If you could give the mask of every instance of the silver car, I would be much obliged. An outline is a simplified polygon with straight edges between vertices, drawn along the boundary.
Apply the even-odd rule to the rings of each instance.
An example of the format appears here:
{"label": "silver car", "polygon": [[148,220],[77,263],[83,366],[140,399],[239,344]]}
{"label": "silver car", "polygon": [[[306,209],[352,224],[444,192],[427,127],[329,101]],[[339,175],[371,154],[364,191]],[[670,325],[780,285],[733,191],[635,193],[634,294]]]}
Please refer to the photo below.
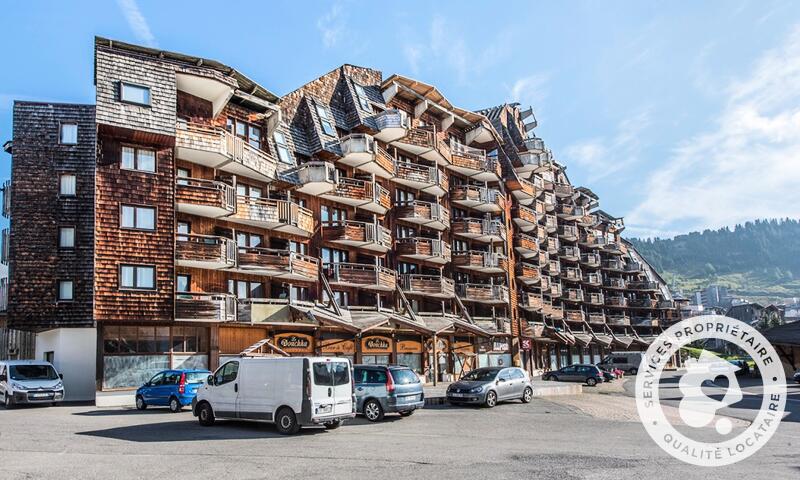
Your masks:
{"label": "silver car", "polygon": [[486,367],[473,370],[466,374],[461,380],[450,385],[447,390],[446,396],[449,403],[454,404],[479,404],[491,408],[501,401],[518,399],[525,403],[529,403],[533,397],[533,388],[528,374],[524,369],[513,367]]}
{"label": "silver car", "polygon": [[416,373],[408,367],[391,365],[354,365],[354,376],[356,407],[357,413],[362,414],[371,422],[381,421],[386,413],[398,413],[402,416],[411,416],[416,409],[424,408],[424,393],[422,384]]}

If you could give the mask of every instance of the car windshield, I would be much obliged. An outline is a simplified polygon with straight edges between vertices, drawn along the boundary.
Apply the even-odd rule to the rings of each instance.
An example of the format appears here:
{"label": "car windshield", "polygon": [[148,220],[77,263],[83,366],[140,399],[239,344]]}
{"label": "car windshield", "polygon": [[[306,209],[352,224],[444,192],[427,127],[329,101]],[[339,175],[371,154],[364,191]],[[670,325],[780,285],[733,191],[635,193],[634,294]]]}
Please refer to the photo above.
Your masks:
{"label": "car windshield", "polygon": [[415,384],[420,382],[419,377],[412,370],[408,369],[392,369],[391,374],[395,384],[402,385]]}
{"label": "car windshield", "polygon": [[186,383],[203,383],[207,378],[210,372],[186,372]]}
{"label": "car windshield", "polygon": [[54,368],[49,365],[12,365],[10,368],[10,379],[20,381],[31,380],[55,380],[59,378]]}
{"label": "car windshield", "polygon": [[493,380],[496,376],[500,369],[478,369],[470,372],[463,377],[462,380],[471,381],[486,381]]}

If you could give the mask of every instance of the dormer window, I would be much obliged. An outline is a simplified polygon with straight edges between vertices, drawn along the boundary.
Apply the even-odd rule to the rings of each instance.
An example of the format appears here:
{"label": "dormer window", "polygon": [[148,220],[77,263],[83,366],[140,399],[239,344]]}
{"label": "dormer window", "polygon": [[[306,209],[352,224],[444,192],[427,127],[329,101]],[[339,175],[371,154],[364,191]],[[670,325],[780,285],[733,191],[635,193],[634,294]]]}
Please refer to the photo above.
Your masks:
{"label": "dormer window", "polygon": [[317,104],[316,107],[317,114],[318,114],[322,130],[327,135],[335,136],[336,134],[335,130],[331,122],[326,109],[321,105]]}
{"label": "dormer window", "polygon": [[285,137],[281,132],[276,131],[273,135],[279,159],[282,163],[290,164],[294,163],[288,148]]}
{"label": "dormer window", "polygon": [[371,113],[372,109],[371,103],[370,103],[364,88],[361,84],[354,83],[354,87],[357,95],[358,101],[362,109]]}
{"label": "dormer window", "polygon": [[151,102],[150,88],[144,86],[121,82],[120,87],[120,100],[124,102],[129,103],[146,106],[150,106]]}

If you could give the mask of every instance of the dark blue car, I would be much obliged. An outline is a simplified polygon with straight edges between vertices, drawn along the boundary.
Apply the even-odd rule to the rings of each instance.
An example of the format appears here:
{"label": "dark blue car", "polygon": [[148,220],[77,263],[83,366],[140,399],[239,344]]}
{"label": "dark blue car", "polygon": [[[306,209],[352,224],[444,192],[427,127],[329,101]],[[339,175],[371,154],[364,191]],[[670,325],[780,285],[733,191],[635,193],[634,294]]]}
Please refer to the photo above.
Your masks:
{"label": "dark blue car", "polygon": [[197,393],[198,389],[212,372],[205,370],[166,370],[155,375],[137,390],[135,400],[137,409],[143,410],[150,406],[168,406],[171,412],[175,413],[180,412],[183,407],[191,404]]}

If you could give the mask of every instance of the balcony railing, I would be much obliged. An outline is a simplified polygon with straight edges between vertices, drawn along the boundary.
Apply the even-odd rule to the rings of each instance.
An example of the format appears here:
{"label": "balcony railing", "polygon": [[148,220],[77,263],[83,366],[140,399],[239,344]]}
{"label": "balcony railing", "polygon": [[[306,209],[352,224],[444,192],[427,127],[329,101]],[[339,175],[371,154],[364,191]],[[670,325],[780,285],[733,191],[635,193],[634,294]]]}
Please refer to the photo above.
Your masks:
{"label": "balcony railing", "polygon": [[584,275],[584,283],[585,283],[592,286],[598,286],[602,285],[602,278],[600,274],[596,273],[591,273]]}
{"label": "balcony railing", "polygon": [[557,255],[560,249],[560,242],[558,238],[551,237],[547,237],[545,244],[546,250],[549,254],[553,255]]}
{"label": "balcony railing", "polygon": [[516,170],[521,173],[538,172],[550,168],[552,165],[552,158],[548,152],[541,152],[537,153],[533,152],[520,152],[513,163]]}
{"label": "balcony railing", "polygon": [[593,235],[582,235],[580,238],[580,242],[583,246],[594,249],[599,249],[603,247],[607,243],[605,237]]}
{"label": "balcony railing", "polygon": [[237,259],[237,249],[235,241],[224,237],[218,236],[191,234],[178,234],[176,240],[175,263],[179,266],[209,269],[221,269],[235,267]]}
{"label": "balcony railing", "polygon": [[544,226],[548,233],[556,232],[558,228],[558,223],[556,217],[553,215],[548,214],[543,216],[544,222]]}
{"label": "balcony railing", "polygon": [[580,289],[568,289],[566,292],[565,299],[574,302],[584,302],[584,292]]}
{"label": "balcony railing", "polygon": [[506,232],[505,227],[501,221],[466,217],[462,217],[453,221],[451,226],[453,234],[483,242],[495,242],[504,241],[506,237]]}
{"label": "balcony railing", "polygon": [[395,171],[394,181],[399,184],[439,197],[443,196],[447,193],[449,184],[447,175],[441,172],[437,166],[427,166],[409,162],[395,161],[394,165]]}
{"label": "balcony railing", "polygon": [[396,240],[396,251],[397,255],[409,259],[429,262],[439,264],[445,264],[451,262],[451,248],[449,244],[442,240],[420,237],[407,237]]}
{"label": "balcony railing", "polygon": [[453,265],[463,269],[487,273],[500,273],[506,271],[507,261],[507,257],[501,253],[469,250],[467,251],[458,251],[453,253]]}
{"label": "balcony railing", "polygon": [[179,212],[212,218],[216,218],[230,215],[236,212],[237,206],[236,192],[234,187],[223,182],[192,178],[177,178],[175,197],[176,207]]}
{"label": "balcony railing", "polygon": [[581,263],[589,267],[598,268],[601,264],[601,258],[598,254],[594,254],[588,253],[590,254],[581,254]]}
{"label": "balcony railing", "polygon": [[568,267],[562,271],[562,278],[573,282],[577,282],[582,281],[582,274],[581,269],[572,267]]}
{"label": "balcony railing", "polygon": [[560,250],[559,255],[565,260],[574,262],[579,260],[581,256],[579,248],[572,246],[563,246]]}
{"label": "balcony railing", "polygon": [[589,313],[588,316],[588,323],[591,324],[604,324],[606,323],[606,319],[604,314],[602,313]]}
{"label": "balcony railing", "polygon": [[511,334],[511,322],[509,318],[501,317],[483,317],[475,316],[471,318],[477,326],[491,333],[500,333]]}
{"label": "balcony railing", "polygon": [[566,184],[554,184],[554,193],[559,197],[571,197],[574,193],[574,189],[572,185]]}
{"label": "balcony railing", "polygon": [[0,264],[7,265],[9,264],[10,252],[10,232],[9,228],[4,228],[0,233]]}
{"label": "balcony railing", "polygon": [[456,284],[456,292],[458,296],[462,301],[490,304],[500,304],[509,302],[509,291],[506,286],[485,284],[467,283]]}
{"label": "balcony railing", "polygon": [[532,208],[521,205],[519,205],[512,210],[512,219],[522,232],[529,232],[535,230],[538,226],[538,221],[539,217],[536,211]]}
{"label": "balcony railing", "polygon": [[7,179],[3,184],[0,190],[2,190],[2,215],[6,218],[10,218],[11,214],[11,181]]}
{"label": "balcony railing", "polygon": [[410,122],[408,116],[404,111],[396,109],[391,109],[375,114],[373,118],[379,132],[374,135],[378,140],[385,142],[390,142],[396,140],[405,136],[410,126]]}
{"label": "balcony railing", "polygon": [[675,308],[675,304],[673,300],[658,300],[657,304],[657,308],[662,309],[671,309]]}
{"label": "balcony railing", "polygon": [[508,189],[512,194],[519,204],[528,206],[533,203],[535,199],[539,194],[539,192],[533,182],[527,179],[521,178],[506,179],[506,185]]}
{"label": "balcony railing", "polygon": [[391,231],[383,226],[365,222],[347,220],[343,221],[327,222],[322,223],[323,239],[324,241],[361,248],[372,251],[383,252],[389,251],[392,247],[392,240]]}
{"label": "balcony railing", "polygon": [[460,185],[451,187],[450,197],[451,203],[483,212],[491,212],[498,213],[502,211],[505,205],[505,197],[499,190],[485,187],[470,185]]}
{"label": "balcony railing", "polygon": [[540,278],[540,285],[541,291],[546,293],[549,289],[550,285],[554,282],[551,281],[551,277],[545,274],[543,274]]}
{"label": "balcony railing", "polygon": [[563,225],[559,227],[558,235],[561,238],[568,241],[573,241],[578,240],[579,236],[577,227],[570,225]]}
{"label": "balcony railing", "polygon": [[560,283],[556,283],[551,281],[551,283],[546,293],[552,297],[554,298],[557,297],[561,297],[563,293],[562,287]]}
{"label": "balcony railing", "polygon": [[541,138],[535,137],[530,137],[523,140],[523,145],[526,151],[534,153],[540,153],[545,151],[545,147],[544,142]]}
{"label": "balcony railing", "polygon": [[451,139],[450,147],[451,157],[451,164],[449,168],[471,178],[482,181],[499,181],[502,176],[501,167],[497,158],[487,156],[485,150],[469,147]]}
{"label": "balcony railing", "polygon": [[394,162],[391,156],[382,148],[378,144],[373,137],[367,134],[356,133],[345,136],[340,139],[340,143],[342,151],[342,157],[339,161],[339,163],[353,167],[366,172],[374,174],[383,178],[393,178],[395,171]]}
{"label": "balcony railing", "polygon": [[621,260],[615,259],[609,259],[611,260],[606,260],[602,262],[602,267],[604,270],[608,270],[621,272],[625,272],[625,264]]}
{"label": "balcony railing", "polygon": [[527,285],[534,285],[540,282],[541,276],[540,270],[538,266],[523,262],[519,262],[516,268],[516,272],[518,281]]}
{"label": "balcony railing", "polygon": [[404,136],[391,143],[401,149],[430,161],[435,162],[439,165],[447,165],[451,162],[451,157],[449,149],[446,144],[438,139],[435,128],[431,127],[409,128]]}
{"label": "balcony railing", "polygon": [[227,220],[260,228],[303,236],[311,236],[314,231],[314,223],[312,211],[291,201],[245,196],[247,195],[238,195],[236,212],[227,218]]}
{"label": "balcony railing", "polygon": [[539,252],[539,244],[536,238],[532,236],[522,233],[514,235],[514,244],[515,250],[519,253],[522,258],[531,258],[536,256]]}
{"label": "balcony railing", "polygon": [[564,318],[564,310],[563,306],[559,305],[553,305],[551,301],[547,299],[543,299],[543,305],[542,314],[551,318],[560,320]]}
{"label": "balcony railing", "polygon": [[603,294],[599,293],[589,293],[589,294],[586,299],[587,303],[594,305],[604,305],[604,298]]}
{"label": "balcony railing", "polygon": [[624,267],[626,272],[635,273],[642,272],[643,270],[642,266],[640,263],[636,262],[627,262]]}
{"label": "balcony railing", "polygon": [[213,322],[217,323],[226,322],[233,322],[237,321],[237,306],[236,297],[226,294],[185,292],[176,294],[175,299],[175,319],[179,321],[204,322]]}
{"label": "balcony railing", "polygon": [[332,285],[336,285],[342,287],[353,287],[378,291],[394,291],[397,285],[396,280],[396,271],[375,265],[352,263],[331,263],[323,265],[323,269],[328,280]]}
{"label": "balcony railing", "polygon": [[391,206],[391,199],[389,191],[376,182],[351,178],[340,177],[335,188],[331,191],[321,195],[323,198],[362,209],[374,213],[381,215],[385,214]]}
{"label": "balcony railing", "polygon": [[655,299],[648,298],[644,297],[633,298],[628,300],[628,306],[634,308],[656,308],[657,303]]}
{"label": "balcony railing", "polygon": [[633,290],[650,291],[655,291],[659,289],[658,283],[651,281],[630,281],[626,284],[628,288]]}
{"label": "balcony railing", "polygon": [[606,324],[614,326],[630,326],[630,317],[623,315],[607,315],[606,320]]}
{"label": "balcony railing", "polygon": [[605,305],[611,307],[623,308],[628,306],[628,300],[624,297],[620,297],[609,296],[605,297]]}
{"label": "balcony railing", "polygon": [[318,195],[332,191],[336,188],[338,181],[338,174],[335,166],[331,162],[314,161],[303,164],[287,172],[283,172],[282,176],[287,177],[291,183],[295,183],[297,192],[313,195]]}
{"label": "balcony railing", "polygon": [[607,288],[618,289],[622,289],[626,288],[626,284],[625,280],[621,278],[612,277],[610,278],[606,278],[603,282],[603,286]]}
{"label": "balcony railing", "polygon": [[545,206],[546,211],[551,212],[555,210],[556,206],[556,199],[555,195],[549,192],[545,192],[541,197],[541,199]]}
{"label": "balcony railing", "polygon": [[593,214],[585,214],[577,219],[578,224],[584,227],[591,227],[597,225],[597,216]]}
{"label": "balcony railing", "polygon": [[520,304],[519,303],[520,308],[533,312],[541,312],[543,307],[543,300],[541,295],[536,293],[530,292],[520,292],[518,296]]}
{"label": "balcony railing", "polygon": [[274,249],[255,247],[240,247],[238,251],[238,261],[237,270],[247,273],[262,275],[278,279],[304,281],[316,281],[319,274],[319,259],[287,250]]}
{"label": "balcony railing", "polygon": [[555,260],[551,260],[546,264],[546,268],[549,275],[554,276],[558,276],[561,272],[561,266],[560,262],[556,259]]}
{"label": "balcony railing", "polygon": [[577,310],[565,310],[565,320],[572,322],[584,322],[585,318],[584,312]]}
{"label": "balcony railing", "polygon": [[234,174],[269,182],[276,178],[277,162],[270,154],[252,146],[244,140],[221,128],[192,123],[179,124],[176,132],[175,145],[178,158],[225,171]]}
{"label": "balcony railing", "polygon": [[428,275],[404,274],[400,276],[400,287],[403,292],[409,295],[422,295],[434,298],[453,298],[455,295],[455,289],[453,280],[439,275]]}
{"label": "balcony railing", "polygon": [[397,219],[434,229],[440,231],[447,229],[450,225],[450,213],[443,205],[436,203],[417,200],[411,200],[413,201],[397,202],[395,206],[395,211]]}
{"label": "balcony railing", "polygon": [[657,317],[645,316],[630,316],[630,323],[632,326],[647,327],[657,327],[659,324],[659,320]]}

